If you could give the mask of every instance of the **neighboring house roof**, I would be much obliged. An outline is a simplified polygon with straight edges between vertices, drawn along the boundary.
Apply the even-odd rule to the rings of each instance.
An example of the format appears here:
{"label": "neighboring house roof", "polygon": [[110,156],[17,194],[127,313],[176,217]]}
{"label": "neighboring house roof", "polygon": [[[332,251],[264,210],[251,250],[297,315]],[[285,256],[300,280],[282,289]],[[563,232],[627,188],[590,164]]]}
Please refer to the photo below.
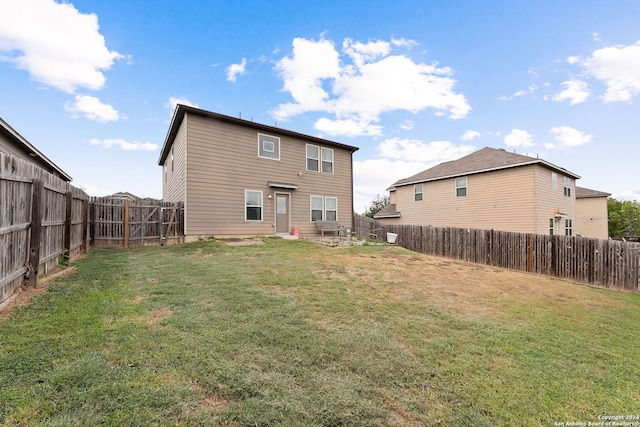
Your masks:
{"label": "neighboring house roof", "polygon": [[110,195],[104,197],[111,198],[115,198],[128,199],[132,201],[136,201],[141,199],[140,198],[128,192],[118,192],[111,195]]}
{"label": "neighboring house roof", "polygon": [[401,179],[394,183],[390,189],[395,187],[462,176],[530,165],[539,164],[553,170],[574,178],[579,180],[580,176],[539,158],[535,158],[508,152],[504,150],[487,147],[463,157],[455,161],[445,162],[407,178]]}
{"label": "neighboring house roof", "polygon": [[401,216],[400,212],[397,211],[397,209],[396,204],[388,204],[382,209],[374,215],[375,220],[376,219],[383,218],[397,218]]}
{"label": "neighboring house roof", "polygon": [[158,162],[159,166],[164,163],[170,151],[171,147],[186,113],[193,114],[222,121],[256,129],[260,131],[274,133],[325,145],[337,148],[345,149],[354,152],[360,148],[307,135],[284,129],[255,122],[216,113],[189,106],[178,104],[174,113]]}
{"label": "neighboring house roof", "polygon": [[34,159],[33,163],[37,164],[41,167],[58,176],[68,182],[72,180],[71,176],[69,175],[49,159],[34,146],[22,136],[6,122],[0,117],[0,133],[4,136],[6,140],[10,142],[18,149]]}
{"label": "neighboring house roof", "polygon": [[601,192],[603,191],[594,190],[576,186],[576,199],[590,198],[594,198],[607,197],[611,196],[611,193]]}

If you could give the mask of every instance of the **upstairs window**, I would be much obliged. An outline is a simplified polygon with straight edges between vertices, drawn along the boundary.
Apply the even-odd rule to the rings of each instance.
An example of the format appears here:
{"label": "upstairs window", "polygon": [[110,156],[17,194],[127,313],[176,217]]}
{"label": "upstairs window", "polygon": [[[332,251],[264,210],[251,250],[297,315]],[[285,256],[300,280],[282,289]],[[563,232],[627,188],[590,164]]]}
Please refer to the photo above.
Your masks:
{"label": "upstairs window", "polygon": [[276,160],[280,160],[280,138],[272,136],[262,134],[258,134],[258,154],[260,158],[266,158]]}
{"label": "upstairs window", "polygon": [[172,146],[170,154],[171,168],[171,172],[175,171],[174,170],[174,150],[173,146]]}
{"label": "upstairs window", "polygon": [[312,145],[306,145],[306,151],[307,165],[306,167],[307,171],[312,171],[319,172],[319,147]]}
{"label": "upstairs window", "polygon": [[558,176],[557,173],[553,172],[552,171],[551,180],[551,185],[552,189],[556,190],[557,189],[558,179],[557,180]]}
{"label": "upstairs window", "polygon": [[467,195],[467,177],[464,177],[460,178],[456,178],[456,197],[466,197]]}
{"label": "upstairs window", "polygon": [[245,221],[262,221],[262,207],[263,195],[262,191],[245,190]]}
{"label": "upstairs window", "polygon": [[321,149],[322,163],[322,173],[333,174],[333,161],[334,153],[333,149],[325,148],[324,147]]}
{"label": "upstairs window", "polygon": [[564,177],[564,196],[571,197],[571,179],[567,177]]}
{"label": "upstairs window", "polygon": [[414,201],[422,201],[423,199],[423,184],[418,184],[414,186]]}

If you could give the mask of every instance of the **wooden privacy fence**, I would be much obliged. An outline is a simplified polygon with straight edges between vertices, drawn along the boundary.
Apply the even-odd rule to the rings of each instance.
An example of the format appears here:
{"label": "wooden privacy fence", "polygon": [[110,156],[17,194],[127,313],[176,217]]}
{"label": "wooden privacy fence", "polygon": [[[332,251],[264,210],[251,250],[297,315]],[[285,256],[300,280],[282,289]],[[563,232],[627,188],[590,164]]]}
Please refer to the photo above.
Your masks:
{"label": "wooden privacy fence", "polygon": [[90,230],[91,246],[133,246],[166,245],[183,241],[184,208],[182,203],[176,203],[147,200],[132,202],[125,199],[91,198]]}
{"label": "wooden privacy fence", "polygon": [[481,230],[444,227],[397,225],[384,224],[371,218],[355,215],[354,223],[358,237],[365,238],[378,235],[380,239],[386,239],[387,232],[398,234],[396,244],[413,251],[515,270],[551,276],[601,287],[627,291],[640,292],[640,243],[595,239],[574,236],[540,235],[489,230]]}
{"label": "wooden privacy fence", "polygon": [[100,246],[111,245],[127,246],[132,245],[161,245],[183,241],[184,216],[182,204],[147,201],[131,203],[118,199],[92,199],[83,191],[28,161],[0,152],[0,303],[6,300],[21,286],[36,286],[38,277],[65,262],[85,252],[90,245]]}

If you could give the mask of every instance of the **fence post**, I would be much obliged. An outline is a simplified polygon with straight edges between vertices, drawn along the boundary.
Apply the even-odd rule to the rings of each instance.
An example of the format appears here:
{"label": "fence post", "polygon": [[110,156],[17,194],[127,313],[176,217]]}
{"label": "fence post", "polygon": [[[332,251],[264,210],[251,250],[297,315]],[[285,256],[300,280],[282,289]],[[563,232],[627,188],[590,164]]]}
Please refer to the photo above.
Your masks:
{"label": "fence post", "polygon": [[40,253],[40,245],[42,226],[42,201],[44,189],[44,185],[42,179],[33,179],[32,190],[31,219],[29,264],[31,268],[30,274],[27,281],[27,286],[36,287],[39,273]]}
{"label": "fence post", "polygon": [[88,241],[88,232],[89,200],[84,198],[83,203],[83,209],[82,214],[83,212],[82,227],[82,252],[85,253],[87,252]]}
{"label": "fence post", "polygon": [[71,255],[71,240],[72,218],[72,213],[73,195],[71,191],[66,191],[66,208],[64,230],[64,245],[62,257],[65,262],[67,262]]}
{"label": "fence post", "polygon": [[125,248],[129,248],[129,200],[125,199],[124,209],[124,213],[123,238],[123,244]]}

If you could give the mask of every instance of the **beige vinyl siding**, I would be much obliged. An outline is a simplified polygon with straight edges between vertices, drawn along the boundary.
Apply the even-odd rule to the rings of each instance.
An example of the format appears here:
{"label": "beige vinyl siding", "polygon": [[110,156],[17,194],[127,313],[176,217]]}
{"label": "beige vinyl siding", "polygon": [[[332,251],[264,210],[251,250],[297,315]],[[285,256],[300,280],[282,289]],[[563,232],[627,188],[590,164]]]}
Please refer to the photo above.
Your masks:
{"label": "beige vinyl siding", "polygon": [[578,234],[586,237],[604,239],[608,239],[608,222],[607,197],[594,197],[592,198],[582,198],[576,200],[576,219],[574,227],[574,235]]}
{"label": "beige vinyl siding", "polygon": [[524,167],[485,173],[467,175],[467,197],[456,197],[456,179],[452,178],[423,183],[423,201],[414,201],[414,185],[397,187],[397,210],[401,213],[401,217],[395,223],[414,225],[430,225],[442,227],[450,226],[455,227],[483,229],[498,229],[506,231],[532,232],[534,205],[533,191],[534,185],[534,172],[532,167]]}
{"label": "beige vinyl siding", "polygon": [[[348,150],[334,149],[334,175],[306,171],[306,145],[305,141],[275,134],[271,135],[280,138],[280,160],[258,157],[258,130],[196,115],[186,114],[185,119],[188,124],[188,160],[186,201],[187,236],[245,236],[274,234],[275,220],[274,205],[276,193],[287,193],[291,195],[291,225],[298,227],[302,234],[316,233],[315,224],[310,222],[310,194],[338,197],[338,221],[348,227],[351,223],[352,198],[351,193],[351,154]],[[263,222],[245,221],[245,190],[263,191]],[[269,181],[297,185],[298,189],[293,190],[269,187]],[[274,196],[270,200],[267,196],[268,192]]]}
{"label": "beige vinyl siding", "polygon": [[456,197],[455,186],[456,177],[423,183],[423,201],[414,201],[414,184],[396,188],[397,209],[402,215],[397,219],[381,219],[386,223],[396,224],[445,226],[481,229],[494,229],[524,233],[549,234],[549,219],[554,217],[555,233],[565,235],[565,218],[574,221],[573,228],[576,233],[575,180],[571,179],[571,197],[564,196],[563,175],[558,172],[558,184],[556,189],[552,189],[552,171],[548,168],[538,165],[529,165],[484,173],[467,175],[467,197]]}
{"label": "beige vinyl siding", "polygon": [[[565,219],[570,219],[575,222],[576,216],[575,207],[575,180],[571,177],[571,197],[564,196],[564,189],[563,182],[565,175],[557,171],[557,178],[558,182],[556,190],[552,188],[552,172],[550,169],[537,165],[535,167],[535,201],[536,199],[535,211],[536,215],[535,228],[532,232],[536,234],[549,234],[549,222],[550,218],[554,218],[555,226],[554,234],[565,235]],[[575,233],[575,223],[574,224],[574,235]]]}
{"label": "beige vinyl siding", "polygon": [[[171,166],[172,158],[171,154],[168,155],[162,168],[163,192],[163,200],[170,202],[186,202],[185,197],[185,187],[187,178],[186,174],[187,154],[187,126],[188,120],[186,116],[176,136],[172,147],[173,157],[173,171]],[[166,180],[165,177],[165,164],[167,168],[166,171]]]}

